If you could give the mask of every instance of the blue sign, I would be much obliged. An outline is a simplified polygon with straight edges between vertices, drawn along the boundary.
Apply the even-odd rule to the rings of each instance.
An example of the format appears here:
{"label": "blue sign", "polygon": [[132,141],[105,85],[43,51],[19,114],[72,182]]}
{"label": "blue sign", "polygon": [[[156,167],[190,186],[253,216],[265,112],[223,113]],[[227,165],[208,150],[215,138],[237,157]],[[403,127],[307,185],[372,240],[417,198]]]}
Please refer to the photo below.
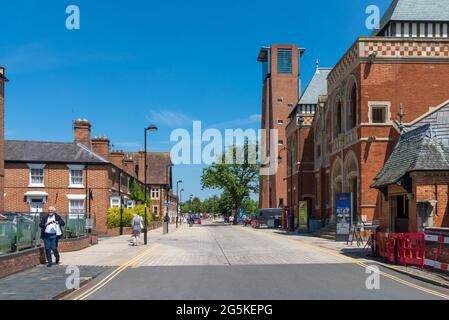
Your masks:
{"label": "blue sign", "polygon": [[336,217],[337,231],[337,235],[350,235],[350,229],[352,222],[352,193],[336,193]]}

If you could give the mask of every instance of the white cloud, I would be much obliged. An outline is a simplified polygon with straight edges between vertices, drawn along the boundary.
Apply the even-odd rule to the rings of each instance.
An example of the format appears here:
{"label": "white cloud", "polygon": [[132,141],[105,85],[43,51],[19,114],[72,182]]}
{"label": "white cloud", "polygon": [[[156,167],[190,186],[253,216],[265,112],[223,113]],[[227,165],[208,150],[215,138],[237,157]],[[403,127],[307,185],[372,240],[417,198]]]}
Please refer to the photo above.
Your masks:
{"label": "white cloud", "polygon": [[193,119],[179,111],[175,111],[163,109],[164,110],[151,111],[149,116],[146,117],[147,121],[153,123],[158,126],[171,127],[171,128],[176,127],[190,125],[192,124]]}

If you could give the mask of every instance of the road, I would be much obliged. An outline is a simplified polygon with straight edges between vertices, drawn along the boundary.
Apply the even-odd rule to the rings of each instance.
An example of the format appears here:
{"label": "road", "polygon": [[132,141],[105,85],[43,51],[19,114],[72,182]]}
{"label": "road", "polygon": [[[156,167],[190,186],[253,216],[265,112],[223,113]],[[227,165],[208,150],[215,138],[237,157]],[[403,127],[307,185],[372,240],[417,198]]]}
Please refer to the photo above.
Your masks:
{"label": "road", "polygon": [[112,272],[108,271],[100,277],[67,298],[94,300],[98,299],[201,300],[234,300],[249,299],[262,300],[343,299],[347,300],[366,299],[396,300],[409,299],[449,299],[449,290],[433,286],[394,272],[381,269],[378,289],[369,290],[366,285],[367,277],[366,264],[331,251],[290,239],[286,236],[270,234],[243,227],[208,223],[201,226],[184,227],[155,241]]}

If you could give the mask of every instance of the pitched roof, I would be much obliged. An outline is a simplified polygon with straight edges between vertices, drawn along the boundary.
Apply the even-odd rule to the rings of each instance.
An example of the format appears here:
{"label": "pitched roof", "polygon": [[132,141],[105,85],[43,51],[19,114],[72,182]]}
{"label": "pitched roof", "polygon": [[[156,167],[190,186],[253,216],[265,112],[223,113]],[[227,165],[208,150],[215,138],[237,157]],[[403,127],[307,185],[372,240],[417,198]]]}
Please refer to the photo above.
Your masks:
{"label": "pitched roof", "polygon": [[92,151],[80,144],[73,143],[53,142],[29,141],[22,141],[6,140],[4,147],[4,160],[8,162],[31,162],[54,163],[75,163],[98,164],[105,164],[109,163],[108,161],[92,152]]}
{"label": "pitched roof", "polygon": [[148,165],[147,174],[147,179],[149,184],[158,185],[163,185],[170,184],[171,176],[170,178],[171,172],[169,168],[168,177],[167,176],[167,166],[171,164],[171,157],[169,152],[151,152],[147,154],[147,161]]}
{"label": "pitched roof", "polygon": [[385,13],[380,23],[380,28],[376,34],[382,30],[390,21],[449,21],[449,0],[393,0],[390,6]]}
{"label": "pitched roof", "polygon": [[299,101],[299,104],[318,104],[318,96],[327,94],[327,78],[332,69],[328,68],[317,68],[316,72],[307,86]]}
{"label": "pitched roof", "polygon": [[431,125],[426,125],[403,134],[393,152],[381,171],[377,176],[371,187],[378,189],[390,185],[395,184],[401,180],[407,173],[414,171],[444,171],[449,170],[449,148],[441,143],[436,137]]}

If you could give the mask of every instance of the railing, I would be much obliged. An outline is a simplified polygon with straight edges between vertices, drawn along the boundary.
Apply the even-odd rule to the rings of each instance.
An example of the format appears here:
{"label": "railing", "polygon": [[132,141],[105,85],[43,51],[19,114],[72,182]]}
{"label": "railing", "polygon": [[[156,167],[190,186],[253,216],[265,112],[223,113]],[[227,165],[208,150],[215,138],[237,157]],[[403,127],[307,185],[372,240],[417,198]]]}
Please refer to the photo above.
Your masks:
{"label": "railing", "polygon": [[[41,245],[41,229],[39,226],[43,213],[4,213],[0,215],[0,255],[37,247]],[[66,224],[63,228],[63,234],[62,239],[72,238],[76,238],[87,234],[88,229],[94,230],[95,226],[92,219],[86,219],[86,215],[83,213],[78,212],[78,213],[59,214]]]}

